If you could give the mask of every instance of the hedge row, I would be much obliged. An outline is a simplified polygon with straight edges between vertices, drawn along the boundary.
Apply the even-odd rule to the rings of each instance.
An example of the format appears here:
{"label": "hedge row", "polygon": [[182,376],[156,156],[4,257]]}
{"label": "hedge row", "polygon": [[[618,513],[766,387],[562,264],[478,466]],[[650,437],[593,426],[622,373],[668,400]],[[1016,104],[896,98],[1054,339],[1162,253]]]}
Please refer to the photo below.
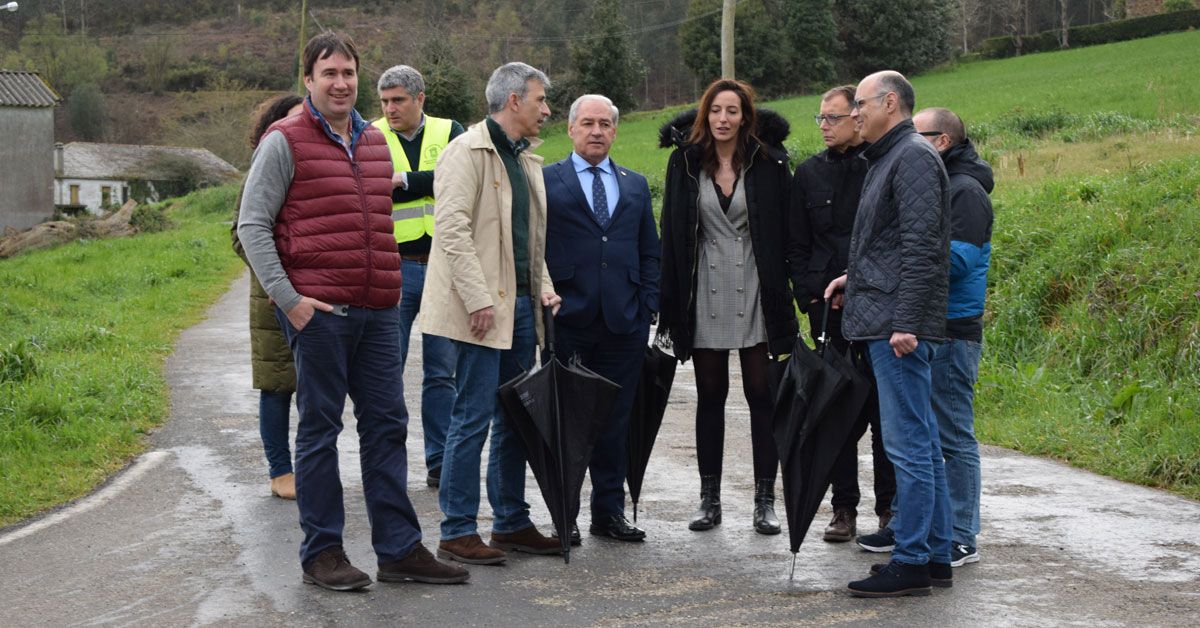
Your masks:
{"label": "hedge row", "polygon": [[[1160,34],[1191,29],[1200,27],[1200,8],[1103,23],[1069,28],[1069,43],[1071,47],[1082,47],[1148,37]],[[1051,51],[1061,49],[1060,40],[1061,30],[1056,29],[1022,37],[1021,54]],[[985,39],[981,44],[980,53],[983,58],[992,59],[1011,57],[1017,55],[1016,37],[1008,36]]]}

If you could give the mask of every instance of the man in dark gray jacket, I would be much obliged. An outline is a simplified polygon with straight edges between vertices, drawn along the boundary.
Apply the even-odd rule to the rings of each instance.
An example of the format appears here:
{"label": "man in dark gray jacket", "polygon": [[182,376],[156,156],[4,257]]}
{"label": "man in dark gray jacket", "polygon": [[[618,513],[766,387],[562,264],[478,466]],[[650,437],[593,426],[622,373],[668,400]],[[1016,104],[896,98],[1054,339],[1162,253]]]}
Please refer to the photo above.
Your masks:
{"label": "man in dark gray jacket", "polygon": [[891,562],[872,569],[873,576],[849,584],[850,594],[862,597],[889,597],[929,594],[931,584],[950,587],[950,509],[937,423],[931,408],[931,362],[934,343],[945,340],[949,260],[949,181],[938,152],[916,133],[911,118],[916,101],[911,84],[898,72],[886,71],[870,75],[859,83],[851,114],[860,125],[862,137],[873,145],[863,153],[870,163],[851,237],[847,274],[832,281],[824,292],[827,299],[844,289],[843,335],[848,339],[867,343],[878,388],[885,449],[895,468],[897,485],[896,513],[891,527],[896,536]]}

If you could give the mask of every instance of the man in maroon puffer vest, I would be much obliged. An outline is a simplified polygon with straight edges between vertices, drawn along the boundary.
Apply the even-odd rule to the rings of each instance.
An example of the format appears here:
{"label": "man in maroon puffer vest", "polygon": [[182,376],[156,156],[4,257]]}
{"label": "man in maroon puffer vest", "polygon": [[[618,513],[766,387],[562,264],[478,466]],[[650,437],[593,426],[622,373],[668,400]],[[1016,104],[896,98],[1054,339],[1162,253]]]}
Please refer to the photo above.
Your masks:
{"label": "man in maroon puffer vest", "polygon": [[300,551],[304,581],[337,591],[356,590],[371,584],[370,576],[350,565],[342,546],[344,507],[338,467],[337,440],[347,393],[355,403],[363,484],[380,581],[416,581],[447,584],[467,581],[467,570],[438,562],[422,544],[419,524],[407,493],[406,410],[403,397],[398,342],[398,303],[401,289],[400,258],[395,245],[391,216],[392,162],[384,137],[353,109],[357,94],[358,55],[351,40],[328,32],[312,37],[303,53],[307,98],[304,112],[275,123],[263,138],[253,156],[240,209],[238,233],[254,271],[276,306],[276,313],[296,359],[298,421],[295,448],[297,501],[304,538]]}

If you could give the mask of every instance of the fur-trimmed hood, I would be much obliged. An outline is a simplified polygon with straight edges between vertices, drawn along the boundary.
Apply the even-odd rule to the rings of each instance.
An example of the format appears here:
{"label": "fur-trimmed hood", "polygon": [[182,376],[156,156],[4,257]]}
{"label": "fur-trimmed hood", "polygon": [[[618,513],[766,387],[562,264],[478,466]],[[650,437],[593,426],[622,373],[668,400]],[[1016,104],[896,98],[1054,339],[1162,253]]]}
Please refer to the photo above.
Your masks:
{"label": "fur-trimmed hood", "polygon": [[[760,108],[757,111],[757,123],[754,135],[768,146],[787,153],[783,144],[790,132],[790,125],[786,119],[772,110]],[[685,146],[697,114],[697,109],[691,109],[679,113],[670,121],[660,128],[659,148],[677,148]]]}

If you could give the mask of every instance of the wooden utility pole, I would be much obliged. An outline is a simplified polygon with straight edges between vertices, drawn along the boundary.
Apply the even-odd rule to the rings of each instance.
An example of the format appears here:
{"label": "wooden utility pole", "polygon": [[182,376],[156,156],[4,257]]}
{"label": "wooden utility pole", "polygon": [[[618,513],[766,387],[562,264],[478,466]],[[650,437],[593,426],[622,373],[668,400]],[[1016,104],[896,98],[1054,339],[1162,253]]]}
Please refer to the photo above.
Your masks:
{"label": "wooden utility pole", "polygon": [[735,50],[734,33],[735,11],[738,0],[723,0],[721,28],[721,78],[735,79]]}
{"label": "wooden utility pole", "polygon": [[304,86],[304,73],[303,52],[306,41],[305,36],[306,0],[302,0],[300,14],[299,40],[298,47],[298,74],[297,91],[303,93],[305,89]]}

